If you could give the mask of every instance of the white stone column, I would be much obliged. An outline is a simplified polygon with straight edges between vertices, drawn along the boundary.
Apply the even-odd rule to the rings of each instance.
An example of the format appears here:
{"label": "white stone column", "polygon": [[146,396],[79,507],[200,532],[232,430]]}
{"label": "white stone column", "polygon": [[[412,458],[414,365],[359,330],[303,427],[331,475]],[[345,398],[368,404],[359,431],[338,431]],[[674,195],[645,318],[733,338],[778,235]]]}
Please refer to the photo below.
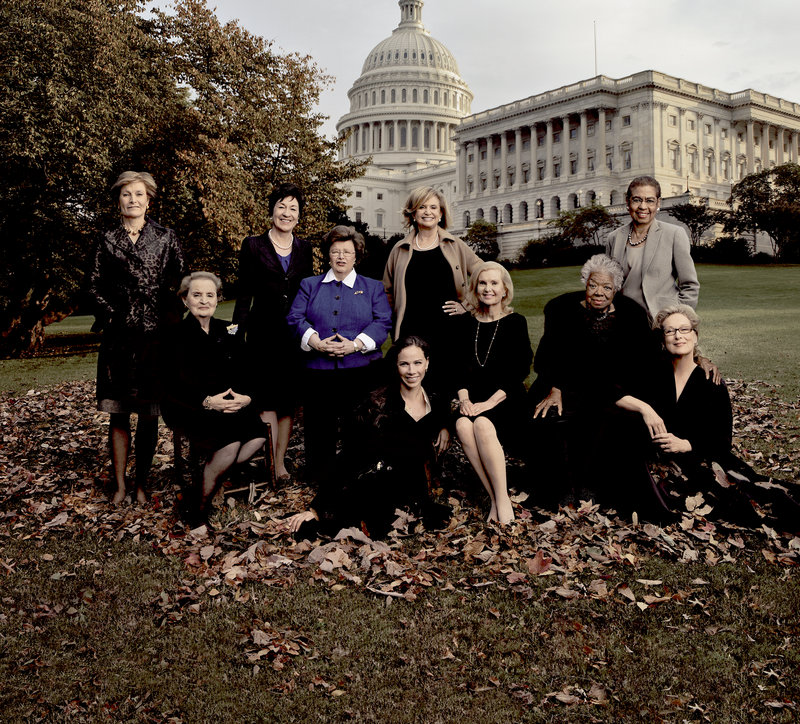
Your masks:
{"label": "white stone column", "polygon": [[467,147],[467,141],[459,143],[457,154],[458,186],[457,194],[462,198],[466,198],[467,194],[467,187],[466,180],[467,174],[466,169]]}
{"label": "white stone column", "polygon": [[529,129],[530,131],[530,159],[529,163],[530,169],[530,178],[532,183],[534,183],[538,180],[535,175],[537,172],[537,157],[538,139],[537,124],[532,122]]}
{"label": "white stone column", "polygon": [[514,179],[516,188],[520,188],[522,183],[522,127],[515,128],[515,174]]}
{"label": "white stone column", "polygon": [[791,133],[790,149],[791,151],[791,161],[794,163],[798,163],[799,156],[798,155],[798,131],[794,129]]}
{"label": "white stone column", "polygon": [[578,172],[582,175],[585,175],[587,168],[587,114],[586,110],[580,111],[580,128],[579,132],[580,136]]}
{"label": "white stone column", "polygon": [[777,128],[776,137],[776,159],[777,165],[781,165],[785,162],[784,159],[784,144],[785,138],[784,134],[785,130],[783,127]]}
{"label": "white stone column", "polygon": [[392,121],[393,127],[392,142],[391,146],[393,151],[396,151],[399,147],[398,123],[397,119]]}
{"label": "white stone column", "polygon": [[553,173],[552,169],[553,165],[553,119],[546,120],[546,141],[545,145],[546,151],[546,155],[544,173],[544,179],[548,180],[553,178]]}
{"label": "white stone column", "polygon": [[761,158],[762,170],[766,170],[770,168],[769,160],[770,162],[769,153],[769,145],[770,127],[767,123],[762,123],[761,132]]}
{"label": "white stone column", "polygon": [[561,147],[562,151],[561,156],[562,177],[568,178],[570,169],[569,166],[570,160],[569,156],[570,152],[569,125],[569,115],[562,117]]}
{"label": "white stone column", "polygon": [[490,193],[494,193],[494,154],[493,135],[489,133],[486,138],[487,150],[487,189]]}
{"label": "white stone column", "polygon": [[473,159],[472,164],[473,193],[477,195],[480,190],[480,137],[472,140]]}
{"label": "white stone column", "polygon": [[746,160],[747,166],[746,171],[748,174],[753,173],[755,169],[754,160],[754,121],[750,119],[746,121]]}
{"label": "white stone column", "polygon": [[508,147],[507,134],[505,130],[500,133],[500,146],[501,150],[500,161],[500,190],[507,188],[507,165]]}
{"label": "white stone column", "polygon": [[596,154],[597,158],[595,166],[596,172],[604,176],[608,175],[608,171],[605,160],[606,154],[606,129],[605,108],[598,108],[598,123],[597,146]]}

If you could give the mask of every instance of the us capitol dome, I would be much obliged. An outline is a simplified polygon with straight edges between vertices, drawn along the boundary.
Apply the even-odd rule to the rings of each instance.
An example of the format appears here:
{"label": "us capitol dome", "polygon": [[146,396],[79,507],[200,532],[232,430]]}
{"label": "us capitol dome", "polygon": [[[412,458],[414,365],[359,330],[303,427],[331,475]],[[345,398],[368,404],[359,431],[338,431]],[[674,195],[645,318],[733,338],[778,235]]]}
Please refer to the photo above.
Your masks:
{"label": "us capitol dome", "polygon": [[400,0],[401,17],[399,24],[389,37],[377,44],[369,53],[363,65],[361,74],[349,90],[350,112],[338,120],[337,131],[340,136],[349,136],[341,153],[342,158],[373,157],[374,165],[391,168],[412,167],[456,159],[452,136],[461,119],[470,113],[473,94],[460,75],[455,58],[444,44],[432,37],[422,22],[423,0]]}

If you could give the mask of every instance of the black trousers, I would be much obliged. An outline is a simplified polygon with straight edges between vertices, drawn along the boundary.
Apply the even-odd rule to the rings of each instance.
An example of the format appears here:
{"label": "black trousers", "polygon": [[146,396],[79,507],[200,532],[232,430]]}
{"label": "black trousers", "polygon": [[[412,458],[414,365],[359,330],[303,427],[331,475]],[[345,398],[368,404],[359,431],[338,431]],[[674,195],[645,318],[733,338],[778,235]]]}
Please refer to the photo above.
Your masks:
{"label": "black trousers", "polygon": [[324,370],[306,369],[303,392],[306,477],[317,482],[332,472],[336,455],[337,445],[340,441],[342,424],[354,411],[372,390],[379,385],[380,360],[364,367],[345,369]]}

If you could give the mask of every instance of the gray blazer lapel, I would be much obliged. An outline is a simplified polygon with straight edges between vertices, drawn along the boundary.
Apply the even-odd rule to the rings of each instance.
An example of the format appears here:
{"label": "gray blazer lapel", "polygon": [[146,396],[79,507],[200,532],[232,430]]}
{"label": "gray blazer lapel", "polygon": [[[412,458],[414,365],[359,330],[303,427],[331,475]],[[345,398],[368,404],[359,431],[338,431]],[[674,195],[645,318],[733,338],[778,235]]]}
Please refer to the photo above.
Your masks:
{"label": "gray blazer lapel", "polygon": [[654,259],[660,243],[662,234],[662,227],[660,222],[656,220],[652,225],[645,246],[643,257],[642,276],[647,270]]}

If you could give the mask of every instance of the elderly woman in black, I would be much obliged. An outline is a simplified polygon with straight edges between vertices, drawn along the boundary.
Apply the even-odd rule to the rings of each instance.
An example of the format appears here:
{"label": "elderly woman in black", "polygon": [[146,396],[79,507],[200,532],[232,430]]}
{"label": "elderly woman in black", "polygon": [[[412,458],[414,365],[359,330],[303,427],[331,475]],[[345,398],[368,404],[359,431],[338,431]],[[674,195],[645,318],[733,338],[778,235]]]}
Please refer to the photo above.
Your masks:
{"label": "elderly woman in black", "polygon": [[[651,471],[662,474],[642,480],[636,500],[648,510],[660,505],[664,509],[683,510],[686,496],[701,492],[714,509],[714,514],[734,522],[760,526],[764,516],[771,525],[790,530],[800,530],[800,504],[781,487],[760,476],[732,452],[732,411],[727,388],[708,379],[697,362],[699,317],[689,305],[674,304],[658,312],[653,325],[663,340],[664,358],[643,383],[639,397],[629,394],[616,401],[619,407],[637,414],[639,435],[634,430],[627,436],[632,442],[638,438],[651,441],[646,447],[648,460],[668,464],[651,467]],[[716,475],[711,465],[715,463],[721,468]]]}
{"label": "elderly woman in black", "polygon": [[[530,390],[529,397],[535,424],[528,456],[539,500],[546,505],[583,490],[585,494],[600,493],[609,486],[617,466],[613,461],[619,442],[610,431],[616,409],[615,403],[638,378],[649,373],[657,359],[658,349],[651,334],[646,311],[634,301],[617,293],[623,285],[623,273],[619,264],[603,253],[591,257],[580,270],[584,290],[564,294],[548,302],[544,310],[544,332],[536,352],[534,367],[537,377]],[[566,476],[566,485],[553,485]]]}
{"label": "elderly woman in black", "polygon": [[119,505],[126,496],[126,472],[131,439],[130,414],[138,415],[135,442],[136,470],[135,497],[138,502],[146,502],[146,483],[156,445],[160,389],[161,346],[164,330],[180,318],[173,291],[184,273],[183,253],[174,232],[160,225],[146,215],[149,206],[156,193],[156,184],[150,173],[127,171],[120,175],[112,188],[121,212],[121,225],[105,233],[98,244],[90,277],[90,294],[94,299],[96,320],[93,330],[103,332],[98,361],[97,388],[98,410],[110,413],[109,442],[116,487],[112,502]]}
{"label": "elderly woman in black", "polygon": [[199,271],[186,276],[182,281],[178,293],[189,312],[171,335],[167,393],[163,404],[165,419],[170,426],[182,429],[190,439],[194,464],[199,460],[202,464],[202,475],[193,480],[195,487],[182,512],[191,526],[207,524],[210,506],[222,476],[234,463],[246,461],[266,443],[264,426],[252,404],[241,340],[235,333],[234,326],[214,317],[221,283],[218,277],[209,272]]}
{"label": "elderly woman in black", "polygon": [[448,448],[450,438],[448,429],[449,405],[447,400],[425,390],[423,384],[430,365],[428,344],[419,337],[409,336],[396,343],[387,356],[387,362],[393,369],[393,381],[387,386],[379,389],[360,405],[346,427],[342,450],[336,460],[335,474],[322,484],[309,510],[292,516],[286,520],[287,530],[305,537],[313,537],[317,531],[333,536],[341,527],[363,524],[372,536],[383,536],[390,530],[396,508],[408,507],[422,518],[428,528],[440,527],[448,518],[449,508],[429,500],[429,484],[435,459]]}
{"label": "elderly woman in black", "polygon": [[289,480],[285,461],[301,384],[300,373],[302,366],[301,357],[286,321],[286,316],[297,293],[301,280],[313,274],[311,243],[295,236],[294,230],[303,214],[305,199],[300,188],[290,183],[282,183],[274,188],[268,199],[270,216],[272,220],[270,229],[261,235],[248,237],[242,243],[239,260],[238,295],[233,317],[240,335],[246,335],[249,359],[255,373],[254,404],[264,422],[271,425],[273,433],[273,449],[276,475],[279,480]]}

